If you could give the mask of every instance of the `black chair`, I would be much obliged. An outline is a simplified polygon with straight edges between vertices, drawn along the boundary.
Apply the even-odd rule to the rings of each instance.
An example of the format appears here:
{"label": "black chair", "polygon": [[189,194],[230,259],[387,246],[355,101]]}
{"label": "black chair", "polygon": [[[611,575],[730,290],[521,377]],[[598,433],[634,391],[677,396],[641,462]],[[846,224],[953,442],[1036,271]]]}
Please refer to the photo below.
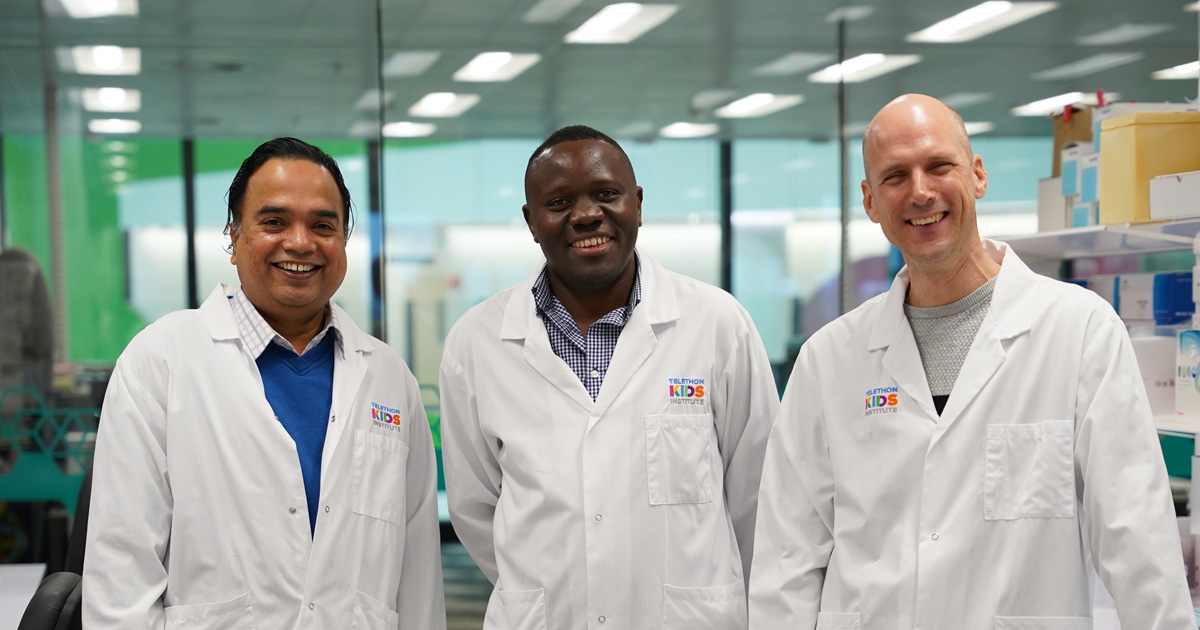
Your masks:
{"label": "black chair", "polygon": [[81,630],[81,575],[69,572],[59,572],[46,577],[41,583],[27,607],[18,626],[18,630]]}

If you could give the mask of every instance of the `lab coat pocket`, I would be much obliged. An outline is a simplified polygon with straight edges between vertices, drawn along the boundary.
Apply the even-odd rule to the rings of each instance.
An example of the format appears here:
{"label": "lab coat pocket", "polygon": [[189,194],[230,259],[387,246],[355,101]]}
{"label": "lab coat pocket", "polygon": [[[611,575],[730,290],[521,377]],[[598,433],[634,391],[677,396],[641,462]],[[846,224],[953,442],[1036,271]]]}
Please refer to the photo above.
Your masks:
{"label": "lab coat pocket", "polygon": [[496,591],[502,605],[509,630],[548,630],[546,607],[546,600],[544,588],[534,590],[514,591]]}
{"label": "lab coat pocket", "polygon": [[370,630],[394,630],[399,627],[399,614],[382,602],[360,591],[356,591],[353,607],[352,618],[352,628]]}
{"label": "lab coat pocket", "polygon": [[710,465],[711,447],[714,436],[713,419],[708,415],[659,414],[645,416],[649,501],[651,505],[657,505],[712,502],[713,497],[713,483]]}
{"label": "lab coat pocket", "polygon": [[744,584],[740,581],[733,584],[714,587],[688,588],[664,585],[663,626],[664,630],[744,630],[747,626],[747,609]]}
{"label": "lab coat pocket", "polygon": [[219,603],[170,606],[164,609],[165,619],[166,630],[213,630],[229,628],[255,628],[251,594],[245,593],[233,599]]}
{"label": "lab coat pocket", "polygon": [[1089,617],[1001,617],[997,616],[994,620],[994,630],[1093,630],[1093,620]]}
{"label": "lab coat pocket", "polygon": [[988,425],[987,432],[984,489],[985,520],[1006,520],[1030,518],[1075,517],[1073,446],[1073,422],[1066,420],[1026,424]]}
{"label": "lab coat pocket", "polygon": [[354,436],[354,475],[352,499],[352,508],[354,512],[402,526],[406,521],[406,467],[408,447],[402,440],[382,434],[356,429]]}
{"label": "lab coat pocket", "polygon": [[861,613],[819,612],[816,626],[817,630],[859,630],[861,627]]}

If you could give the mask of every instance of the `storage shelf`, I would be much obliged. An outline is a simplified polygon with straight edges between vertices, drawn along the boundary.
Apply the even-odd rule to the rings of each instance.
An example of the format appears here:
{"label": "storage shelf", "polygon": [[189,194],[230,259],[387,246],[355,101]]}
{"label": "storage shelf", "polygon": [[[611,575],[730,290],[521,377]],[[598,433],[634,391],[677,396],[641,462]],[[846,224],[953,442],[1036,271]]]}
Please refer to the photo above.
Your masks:
{"label": "storage shelf", "polygon": [[1142,254],[1192,249],[1192,242],[1200,232],[1200,219],[1138,223],[1129,223],[1075,228],[997,239],[1008,243],[1023,259],[1038,260],[1056,260],[1132,254]]}

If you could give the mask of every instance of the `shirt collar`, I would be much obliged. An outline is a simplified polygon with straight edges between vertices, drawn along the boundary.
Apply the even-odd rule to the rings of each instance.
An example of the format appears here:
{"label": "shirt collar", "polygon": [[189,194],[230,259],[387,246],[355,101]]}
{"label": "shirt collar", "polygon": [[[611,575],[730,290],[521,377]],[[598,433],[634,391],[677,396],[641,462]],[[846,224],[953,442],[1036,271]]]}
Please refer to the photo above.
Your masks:
{"label": "shirt collar", "polygon": [[[534,299],[538,314],[544,316],[550,313],[559,301],[551,289],[548,274],[548,264],[544,264],[531,289]],[[635,251],[635,278],[628,302],[621,310],[619,326],[623,327],[629,320],[635,307],[639,304],[642,298],[642,289],[640,279],[641,266],[640,260]]]}
{"label": "shirt collar", "polygon": [[[286,348],[294,353],[295,350],[291,344],[270,326],[249,300],[240,286],[236,287],[223,283],[222,287],[232,309],[241,336],[252,356],[259,357],[269,344],[273,342]],[[321,330],[305,347],[304,352],[308,352],[323,340],[327,333],[332,330],[338,352],[344,354],[343,336],[338,321],[337,311],[327,304],[325,308],[325,323]]]}

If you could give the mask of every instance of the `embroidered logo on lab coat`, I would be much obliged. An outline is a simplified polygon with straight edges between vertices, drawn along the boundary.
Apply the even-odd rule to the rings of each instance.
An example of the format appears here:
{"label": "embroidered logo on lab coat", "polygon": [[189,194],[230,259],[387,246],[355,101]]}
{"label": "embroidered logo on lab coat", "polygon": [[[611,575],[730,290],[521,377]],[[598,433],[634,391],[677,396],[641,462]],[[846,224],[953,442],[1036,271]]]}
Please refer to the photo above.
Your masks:
{"label": "embroidered logo on lab coat", "polygon": [[897,413],[899,404],[898,391],[898,387],[882,387],[866,391],[865,408],[864,416],[883,414]]}
{"label": "embroidered logo on lab coat", "polygon": [[391,430],[396,430],[401,424],[400,410],[373,403],[370,403],[372,408],[371,413],[373,422],[377,425],[385,427]]}
{"label": "embroidered logo on lab coat", "polygon": [[701,378],[668,378],[668,397],[671,404],[684,405],[705,405],[705,380]]}

